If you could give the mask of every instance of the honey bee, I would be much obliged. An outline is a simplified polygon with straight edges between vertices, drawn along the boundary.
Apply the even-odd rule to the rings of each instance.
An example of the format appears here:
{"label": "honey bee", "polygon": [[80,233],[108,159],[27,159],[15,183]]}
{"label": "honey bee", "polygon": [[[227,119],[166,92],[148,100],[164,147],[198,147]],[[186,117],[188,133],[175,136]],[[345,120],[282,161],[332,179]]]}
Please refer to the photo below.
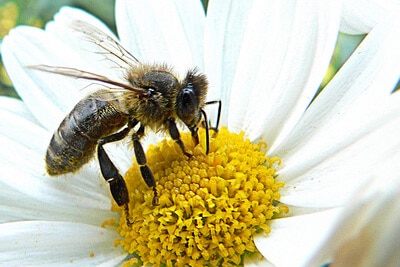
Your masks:
{"label": "honey bee", "polygon": [[206,153],[209,153],[209,125],[204,107],[209,104],[219,104],[217,125],[214,129],[218,128],[221,101],[206,102],[208,83],[205,75],[200,73],[195,69],[188,71],[182,81],[174,74],[172,69],[164,64],[143,64],[111,37],[90,24],[80,21],[74,21],[71,25],[74,30],[78,31],[90,42],[96,45],[109,60],[115,63],[124,70],[124,78],[122,82],[110,79],[105,76],[73,68],[42,65],[29,66],[26,68],[94,81],[101,83],[103,87],[90,94],[78,102],[72,110],[63,120],[53,135],[48,147],[45,160],[48,175],[54,176],[77,171],[94,157],[96,152],[102,175],[109,184],[112,197],[119,206],[124,206],[129,221],[129,194],[124,180],[120,173],[103,148],[105,144],[121,140],[129,135],[132,139],[135,156],[143,178],[147,185],[152,188],[154,193],[152,204],[158,205],[158,196],[155,179],[146,162],[146,156],[140,140],[145,135],[145,129],[149,128],[155,132],[162,131],[168,132],[172,139],[177,143],[184,154],[190,158],[191,154],[186,151],[185,146],[181,139],[176,123],[180,120],[189,129],[196,145],[199,143],[198,129],[202,124],[206,129]]}

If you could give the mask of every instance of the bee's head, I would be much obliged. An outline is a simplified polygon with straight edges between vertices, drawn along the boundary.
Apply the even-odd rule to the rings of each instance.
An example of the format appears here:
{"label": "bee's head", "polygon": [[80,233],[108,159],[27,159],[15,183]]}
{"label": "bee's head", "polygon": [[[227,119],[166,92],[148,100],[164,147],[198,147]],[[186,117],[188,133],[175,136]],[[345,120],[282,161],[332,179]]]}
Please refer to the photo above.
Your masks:
{"label": "bee's head", "polygon": [[200,121],[202,116],[201,111],[205,105],[205,101],[208,88],[208,82],[204,74],[198,74],[196,70],[192,70],[187,73],[186,77],[183,82],[183,87],[177,95],[176,104],[176,112],[180,120],[181,120],[186,124],[188,128],[192,130],[197,127]]}

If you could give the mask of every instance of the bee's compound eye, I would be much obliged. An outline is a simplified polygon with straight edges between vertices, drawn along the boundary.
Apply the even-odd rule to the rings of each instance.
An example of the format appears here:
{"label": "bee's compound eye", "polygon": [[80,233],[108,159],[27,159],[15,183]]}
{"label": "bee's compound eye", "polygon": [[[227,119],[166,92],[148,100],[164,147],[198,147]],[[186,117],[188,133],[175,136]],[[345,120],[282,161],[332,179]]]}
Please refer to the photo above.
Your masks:
{"label": "bee's compound eye", "polygon": [[193,86],[190,82],[186,87],[179,92],[177,99],[177,112],[179,117],[185,121],[184,118],[185,118],[192,115],[198,108],[198,101],[197,97],[194,92]]}

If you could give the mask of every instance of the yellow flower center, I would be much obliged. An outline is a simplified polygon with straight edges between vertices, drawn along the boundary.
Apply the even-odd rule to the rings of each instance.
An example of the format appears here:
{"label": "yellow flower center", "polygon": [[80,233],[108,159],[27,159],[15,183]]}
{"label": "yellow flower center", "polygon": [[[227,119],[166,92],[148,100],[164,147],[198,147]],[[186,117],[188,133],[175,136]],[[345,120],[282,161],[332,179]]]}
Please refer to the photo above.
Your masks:
{"label": "yellow flower center", "polygon": [[253,144],[244,138],[244,133],[237,134],[229,132],[226,128],[222,128],[218,133],[213,135],[210,142],[210,153],[205,155],[204,129],[200,131],[200,145],[194,147],[190,133],[182,133],[182,138],[188,151],[192,151],[193,157],[189,160],[172,140],[165,140],[156,146],[150,146],[147,153],[147,161],[156,179],[159,196],[159,206],[152,206],[153,190],[147,187],[142,178],[137,163],[128,171],[125,178],[130,194],[129,208],[132,225],[127,226],[124,210],[114,205],[114,209],[121,214],[120,225],[117,229],[122,237],[114,243],[121,246],[134,256],[124,264],[129,265],[153,264],[151,266],[237,266],[242,264],[244,254],[257,251],[253,241],[253,235],[260,231],[269,232],[268,220],[288,211],[287,207],[280,204],[278,190],[285,184],[276,181],[275,167],[279,165],[281,159],[265,157],[265,144]]}

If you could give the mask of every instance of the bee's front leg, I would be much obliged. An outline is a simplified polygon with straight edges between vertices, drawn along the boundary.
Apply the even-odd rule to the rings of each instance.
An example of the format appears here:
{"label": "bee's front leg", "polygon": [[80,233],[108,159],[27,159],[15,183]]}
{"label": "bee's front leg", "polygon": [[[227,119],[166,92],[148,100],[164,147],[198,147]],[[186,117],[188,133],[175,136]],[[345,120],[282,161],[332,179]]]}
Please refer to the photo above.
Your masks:
{"label": "bee's front leg", "polygon": [[174,118],[169,118],[167,121],[169,133],[172,139],[178,144],[182,151],[187,157],[191,158],[192,156],[190,153],[186,152],[184,144],[182,140],[181,139],[179,131],[177,128]]}
{"label": "bee's front leg", "polygon": [[222,101],[220,100],[216,100],[214,101],[210,101],[205,103],[205,105],[219,104],[218,105],[218,107],[216,120],[216,124],[215,126],[211,126],[211,124],[209,121],[209,129],[211,130],[215,130],[213,131],[218,132],[220,120],[222,107]]}

